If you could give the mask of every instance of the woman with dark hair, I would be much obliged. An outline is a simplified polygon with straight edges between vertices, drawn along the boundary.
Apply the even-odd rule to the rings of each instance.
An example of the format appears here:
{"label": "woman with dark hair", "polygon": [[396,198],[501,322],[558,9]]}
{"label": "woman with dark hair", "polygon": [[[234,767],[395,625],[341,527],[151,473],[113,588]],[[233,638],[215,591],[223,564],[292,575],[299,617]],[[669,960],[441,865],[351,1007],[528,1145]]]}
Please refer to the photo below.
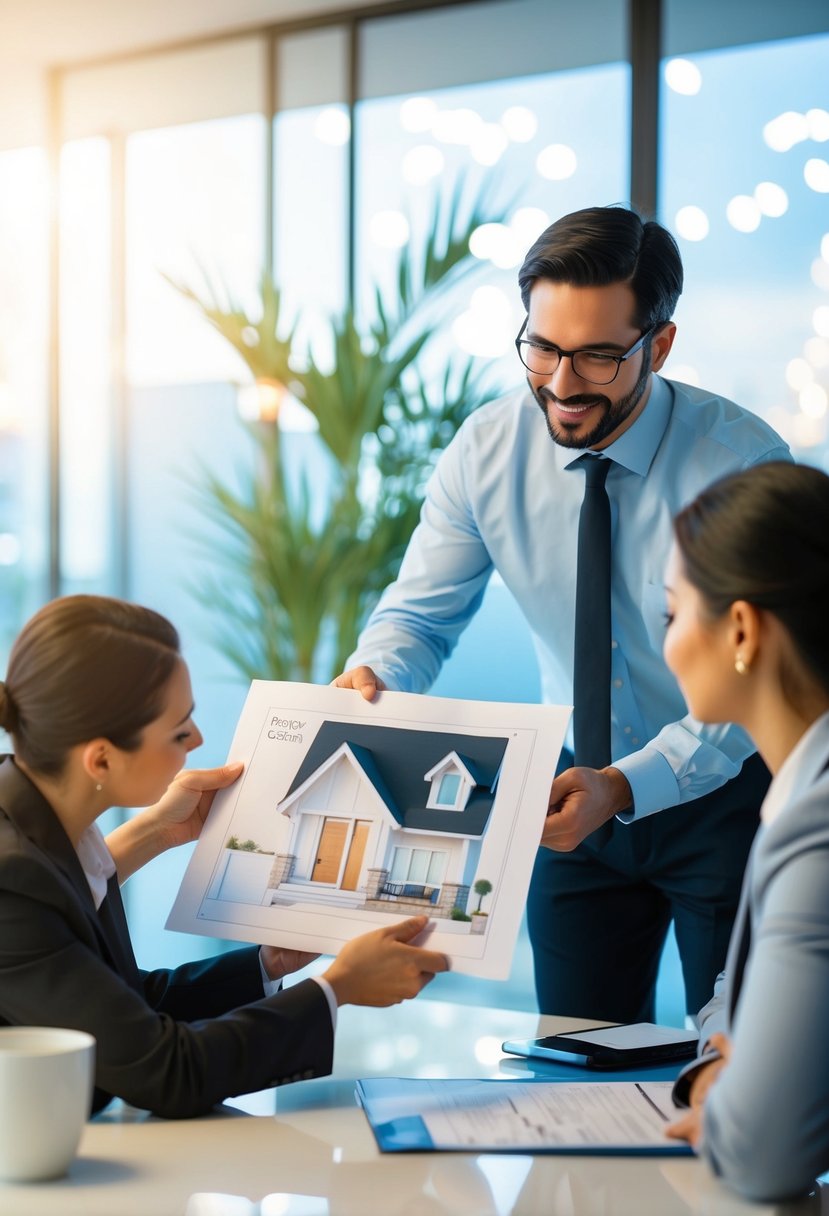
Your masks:
{"label": "woman with dark hair", "polygon": [[[140,972],[135,962],[118,885],[155,854],[198,837],[216,789],[232,784],[242,767],[182,771],[187,754],[203,741],[193,719],[192,693],[175,628],[156,612],[120,601],[94,596],[72,596],[49,603],[26,625],[12,648],[5,683],[0,682],[0,724],[12,737],[15,753],[0,760],[0,1024],[61,1026],[86,1030],[97,1039],[94,1111],[116,1096],[166,1117],[198,1116],[226,1097],[330,1072],[337,1005],[345,1003],[386,1006],[414,996],[447,963],[443,955],[409,945],[425,926],[426,917],[416,917],[350,941],[322,975],[278,992],[282,977],[314,958],[299,951],[251,947],[169,971]],[[110,806],[149,807],[104,839],[95,821]]]}
{"label": "woman with dark hair", "polygon": [[771,462],[717,482],[681,512],[675,522],[676,544],[667,579],[669,616],[664,654],[681,686],[692,715],[707,723],[735,722],[750,734],[773,776],[749,862],[726,965],[713,999],[699,1014],[701,1055],[679,1080],[674,1098],[691,1109],[668,1132],[692,1142],[724,1180],[748,1198],[771,1201],[802,1194],[829,1163],[829,852],[829,477],[813,468]]}

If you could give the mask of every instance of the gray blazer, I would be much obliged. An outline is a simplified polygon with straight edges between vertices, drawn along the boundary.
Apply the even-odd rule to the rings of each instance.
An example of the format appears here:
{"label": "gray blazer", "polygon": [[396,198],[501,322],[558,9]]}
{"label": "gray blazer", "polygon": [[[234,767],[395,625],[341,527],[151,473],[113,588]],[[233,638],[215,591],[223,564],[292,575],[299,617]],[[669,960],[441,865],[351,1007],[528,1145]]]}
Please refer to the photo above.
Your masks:
{"label": "gray blazer", "polygon": [[110,880],[107,898],[97,912],[79,859],[52,809],[9,756],[0,761],[0,1024],[60,1026],[85,1030],[97,1039],[95,1111],[115,1096],[166,1117],[198,1116],[229,1096],[330,1073],[333,1056],[333,1029],[326,997],[319,985],[309,980],[270,997],[264,997],[257,950],[254,946],[173,970],[139,971],[133,954],[117,880]]}
{"label": "gray blazer", "polygon": [[819,1174],[829,1169],[829,838],[829,769],[825,768],[814,783],[757,835],[749,861],[726,964],[713,999],[700,1014],[702,1042],[719,1029],[733,1037],[732,1059],[706,1099],[702,1153],[724,1181],[748,1198],[770,1202],[802,1194]]}

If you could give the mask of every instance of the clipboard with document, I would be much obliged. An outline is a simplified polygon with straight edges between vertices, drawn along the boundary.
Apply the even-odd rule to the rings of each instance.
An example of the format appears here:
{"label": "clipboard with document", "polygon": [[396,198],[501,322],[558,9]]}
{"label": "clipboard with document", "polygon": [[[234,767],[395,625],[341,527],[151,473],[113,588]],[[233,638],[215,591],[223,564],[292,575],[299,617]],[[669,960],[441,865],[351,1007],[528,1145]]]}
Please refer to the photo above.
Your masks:
{"label": "clipboard with document", "polygon": [[675,1117],[670,1081],[581,1081],[507,1080],[370,1078],[357,1082],[357,1097],[367,1117],[381,1152],[467,1152],[582,1155],[691,1155],[693,1150],[686,1143],[665,1138],[666,1125]]}

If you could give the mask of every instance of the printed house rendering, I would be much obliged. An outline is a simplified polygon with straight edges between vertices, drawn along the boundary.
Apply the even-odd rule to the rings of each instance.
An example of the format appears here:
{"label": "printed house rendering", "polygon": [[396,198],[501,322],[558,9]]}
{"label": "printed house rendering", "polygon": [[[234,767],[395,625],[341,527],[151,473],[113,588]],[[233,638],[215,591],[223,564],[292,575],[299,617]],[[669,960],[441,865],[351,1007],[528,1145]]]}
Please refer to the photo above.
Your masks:
{"label": "printed house rendering", "polygon": [[[476,873],[481,845],[497,798],[498,780],[508,739],[327,721],[320,728],[286,793],[274,807],[290,828],[271,859],[266,889],[239,891],[239,884],[222,882],[213,896],[267,904],[321,903],[397,914],[427,911],[431,917],[448,919],[467,910],[475,880],[490,878]],[[475,929],[482,932],[486,918],[476,918]],[[481,898],[472,900],[471,910],[476,912]]]}

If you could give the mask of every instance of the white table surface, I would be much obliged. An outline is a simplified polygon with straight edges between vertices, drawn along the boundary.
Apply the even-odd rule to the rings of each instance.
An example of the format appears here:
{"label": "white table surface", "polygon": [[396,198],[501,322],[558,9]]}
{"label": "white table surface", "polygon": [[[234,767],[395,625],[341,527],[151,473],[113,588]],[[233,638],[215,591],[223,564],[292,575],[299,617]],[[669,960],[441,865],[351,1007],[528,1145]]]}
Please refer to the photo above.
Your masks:
{"label": "white table surface", "polygon": [[165,1122],[116,1102],[85,1128],[78,1158],[65,1179],[46,1184],[0,1185],[0,1216],[362,1216],[635,1216],[734,1216],[738,1214],[804,1216],[820,1212],[820,1196],[779,1207],[745,1204],[725,1190],[696,1158],[583,1158],[458,1154],[380,1154],[364,1115],[354,1104],[354,1080],[365,1075],[520,1077],[524,1063],[502,1057],[500,1041],[581,1028],[586,1022],[420,999],[388,1010],[340,1010],[334,1077],[269,1090],[233,1101],[203,1119]]}

